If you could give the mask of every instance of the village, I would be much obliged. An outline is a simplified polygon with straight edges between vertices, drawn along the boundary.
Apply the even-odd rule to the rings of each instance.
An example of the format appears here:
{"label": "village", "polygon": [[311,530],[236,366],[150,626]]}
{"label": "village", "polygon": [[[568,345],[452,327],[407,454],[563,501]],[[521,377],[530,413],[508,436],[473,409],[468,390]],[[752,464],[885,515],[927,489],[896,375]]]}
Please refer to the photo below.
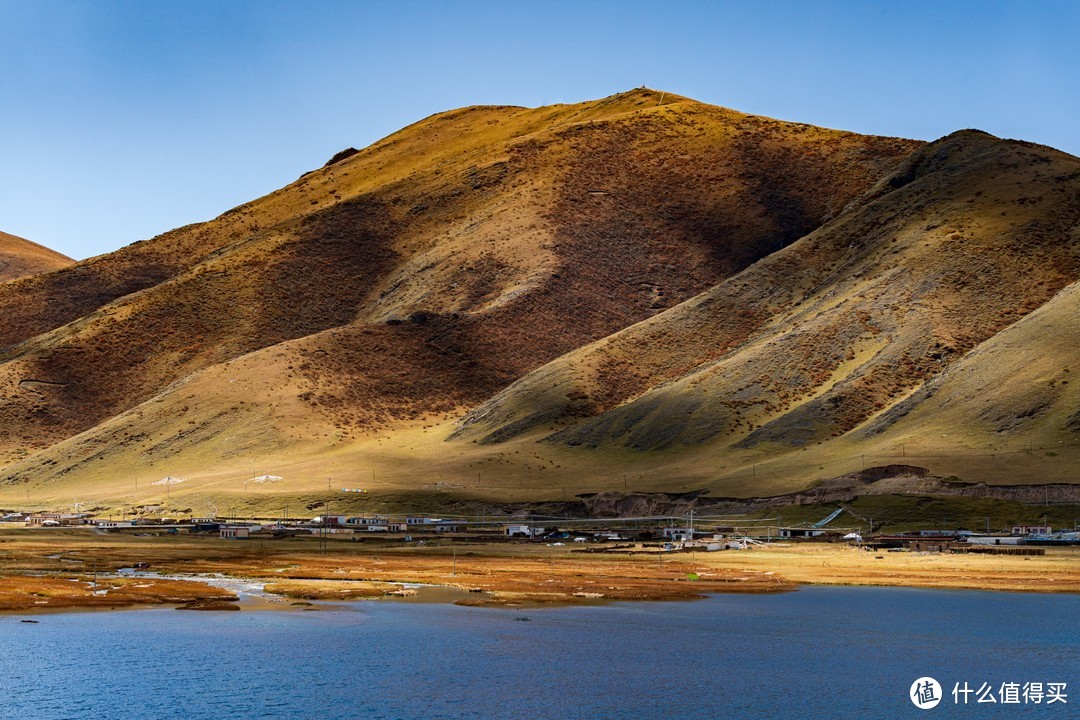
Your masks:
{"label": "village", "polygon": [[[896,524],[859,524],[851,507],[772,508],[756,515],[673,514],[630,517],[547,516],[525,512],[468,516],[430,513],[328,513],[303,518],[219,516],[187,517],[158,506],[144,506],[136,517],[94,517],[92,512],[0,512],[0,609],[110,606],[163,603],[198,609],[240,609],[232,591],[214,586],[222,582],[256,583],[281,603],[421,596],[464,605],[506,607],[539,604],[700,598],[714,593],[782,593],[813,584],[872,585],[1080,593],[1079,532],[1038,524],[986,528],[982,531]],[[786,514],[792,522],[776,522]]]}
{"label": "village", "polygon": [[153,506],[142,516],[119,519],[103,519],[86,512],[7,512],[0,516],[0,527],[26,527],[44,529],[89,529],[101,533],[212,536],[225,540],[313,537],[322,541],[375,541],[423,544],[437,538],[465,543],[522,542],[543,543],[553,546],[601,544],[597,547],[581,547],[582,552],[652,551],[657,552],[744,550],[776,542],[842,543],[876,551],[955,552],[991,554],[1042,554],[1046,546],[1080,545],[1080,529],[1056,530],[1048,525],[1015,525],[995,531],[984,530],[928,528],[896,533],[873,533],[863,527],[832,527],[844,509],[838,508],[818,522],[793,525],[777,525],[756,519],[736,520],[730,517],[667,516],[590,518],[520,517],[438,517],[422,515],[376,514],[365,515],[324,514],[305,519],[210,517],[174,518],[149,514],[161,509]]}

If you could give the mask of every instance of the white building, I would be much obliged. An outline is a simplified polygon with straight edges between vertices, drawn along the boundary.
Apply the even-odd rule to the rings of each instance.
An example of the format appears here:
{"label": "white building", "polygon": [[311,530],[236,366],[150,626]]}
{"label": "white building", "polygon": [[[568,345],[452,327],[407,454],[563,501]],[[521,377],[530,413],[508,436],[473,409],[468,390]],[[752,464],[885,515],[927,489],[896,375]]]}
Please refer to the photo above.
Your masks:
{"label": "white building", "polygon": [[1011,531],[1013,535],[1047,535],[1051,534],[1052,530],[1051,526],[1045,525],[1020,525],[1012,527]]}
{"label": "white building", "polygon": [[312,519],[313,524],[333,526],[342,525],[346,524],[350,516],[342,515],[322,515]]}
{"label": "white building", "polygon": [[505,527],[505,534],[511,537],[520,536],[531,538],[539,537],[544,534],[544,528],[525,524],[512,524]]}
{"label": "white building", "polygon": [[381,526],[387,524],[387,518],[376,515],[374,516],[354,516],[345,518],[340,524],[348,526],[358,526],[362,527],[377,526]]}
{"label": "white building", "polygon": [[982,536],[972,535],[967,538],[966,542],[975,545],[1005,545],[1016,546],[1022,544],[1023,538],[1019,537],[999,536]]}

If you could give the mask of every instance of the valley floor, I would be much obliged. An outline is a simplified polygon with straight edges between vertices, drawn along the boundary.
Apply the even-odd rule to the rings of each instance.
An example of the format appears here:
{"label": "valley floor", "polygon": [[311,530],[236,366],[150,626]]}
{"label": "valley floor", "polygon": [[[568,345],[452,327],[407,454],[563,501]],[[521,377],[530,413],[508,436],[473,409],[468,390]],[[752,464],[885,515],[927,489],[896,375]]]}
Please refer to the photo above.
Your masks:
{"label": "valley floor", "polygon": [[[415,596],[417,586],[439,586],[457,591],[436,597],[466,605],[510,607],[535,604],[690,599],[713,593],[789,591],[803,584],[870,585],[1041,592],[1080,592],[1080,548],[1047,548],[1045,556],[1011,556],[867,551],[856,547],[826,543],[776,543],[740,551],[660,553],[655,547],[628,545],[599,552],[535,543],[432,541],[420,546],[386,540],[357,542],[330,540],[324,549],[317,538],[229,541],[212,537],[103,535],[88,531],[0,530],[0,610],[18,612],[78,608],[115,608],[168,603],[191,609],[236,609],[237,595],[223,579],[242,579],[263,587],[268,596],[303,606],[306,601]],[[146,571],[120,576],[119,570],[139,565]]]}

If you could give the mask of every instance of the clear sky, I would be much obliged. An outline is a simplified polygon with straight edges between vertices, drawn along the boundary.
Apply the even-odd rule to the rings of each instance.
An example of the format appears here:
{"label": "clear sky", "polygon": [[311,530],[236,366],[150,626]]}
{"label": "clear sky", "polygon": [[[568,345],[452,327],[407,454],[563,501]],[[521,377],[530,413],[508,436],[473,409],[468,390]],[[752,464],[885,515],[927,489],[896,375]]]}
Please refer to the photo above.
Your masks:
{"label": "clear sky", "polygon": [[0,227],[81,260],[188,223],[201,221],[282,186],[347,146],[361,147],[431,113],[472,104],[538,105],[598,98],[644,84],[743,111],[862,132],[931,139],[965,127],[1043,143],[1080,155],[1080,1],[840,1],[650,2],[618,1],[380,2],[177,0],[0,0]]}

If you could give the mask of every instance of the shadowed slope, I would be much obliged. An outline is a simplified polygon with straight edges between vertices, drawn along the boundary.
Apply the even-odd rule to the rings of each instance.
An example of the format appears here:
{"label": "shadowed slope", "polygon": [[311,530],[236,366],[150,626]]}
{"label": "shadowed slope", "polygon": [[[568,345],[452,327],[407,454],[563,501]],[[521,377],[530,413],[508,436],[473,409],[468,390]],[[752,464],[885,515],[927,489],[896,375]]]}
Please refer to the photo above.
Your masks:
{"label": "shadowed slope", "polygon": [[1075,377],[1080,367],[1080,284],[1073,283],[1040,308],[986,342],[857,432],[860,437],[899,441],[913,435],[929,439],[942,437],[932,430],[946,429],[953,434],[950,446],[961,442],[974,448],[993,447],[1018,438],[1032,437],[1042,446],[1076,445],[1080,440],[1080,382]]}
{"label": "shadowed slope", "polygon": [[571,425],[547,437],[550,442],[597,448],[612,445],[647,450],[717,442],[751,448],[766,442],[794,448],[840,436],[905,396],[968,351],[1040,305],[1080,275],[1080,246],[1076,230],[1080,217],[1080,161],[1064,153],[968,131],[955,134],[917,151],[903,167],[834,221],[690,301],[563,358],[527,376],[463,418],[457,437],[496,443],[555,423]]}

